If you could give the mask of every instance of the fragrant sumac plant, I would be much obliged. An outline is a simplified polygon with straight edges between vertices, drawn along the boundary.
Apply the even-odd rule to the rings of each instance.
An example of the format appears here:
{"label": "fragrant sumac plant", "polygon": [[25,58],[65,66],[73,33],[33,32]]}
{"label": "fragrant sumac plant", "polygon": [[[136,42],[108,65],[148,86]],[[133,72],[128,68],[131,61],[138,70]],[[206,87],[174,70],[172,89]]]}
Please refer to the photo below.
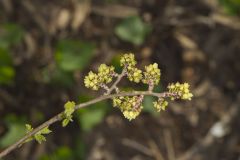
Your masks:
{"label": "fragrant sumac plant", "polygon": [[[89,106],[93,104],[107,99],[112,99],[113,107],[117,107],[121,111],[125,118],[126,118],[130,121],[136,118],[141,112],[144,106],[142,104],[145,96],[152,96],[157,97],[157,100],[153,102],[153,106],[156,110],[158,112],[165,110],[168,105],[168,102],[178,99],[186,100],[190,100],[193,96],[189,89],[189,84],[176,82],[177,83],[170,83],[167,87],[166,91],[159,93],[153,91],[155,86],[159,85],[161,76],[161,71],[159,68],[157,63],[150,64],[144,67],[144,70],[137,68],[137,62],[133,53],[129,53],[127,54],[123,54],[120,59],[120,65],[122,68],[122,72],[118,74],[115,70],[114,66],[109,66],[105,64],[101,64],[96,72],[90,71],[84,79],[84,83],[86,87],[95,91],[102,89],[104,90],[104,94],[94,99],[87,102],[76,105],[74,101],[68,101],[64,106],[64,111],[58,114],[34,129],[31,125],[27,124],[26,127],[26,135],[18,141],[4,150],[0,154],[0,158],[2,158],[13,150],[25,143],[35,139],[37,142],[42,143],[42,141],[46,141],[45,135],[46,135],[52,132],[49,128],[49,126],[56,122],[61,121],[63,127],[67,126],[69,122],[73,121],[73,113],[77,110],[81,108]],[[134,83],[142,83],[148,86],[148,90],[144,91],[137,91],[133,89],[129,92],[123,91],[119,85],[118,87],[120,81],[125,78]]]}
{"label": "fragrant sumac plant", "polygon": [[[118,93],[122,93],[121,89],[115,83],[110,89],[108,84],[112,82],[115,77],[121,77],[119,78],[127,77],[131,81],[137,83],[143,83],[148,85],[148,92],[151,93],[156,85],[158,85],[160,81],[161,73],[157,63],[152,64],[145,66],[145,70],[143,71],[137,68],[136,65],[137,63],[135,59],[134,54],[130,53],[122,56],[120,60],[120,64],[123,68],[121,74],[116,73],[113,66],[108,66],[105,64],[101,64],[98,69],[97,73],[90,71],[84,80],[85,86],[93,90],[97,90],[101,88],[106,90],[106,95],[113,92]],[[123,113],[124,117],[130,120],[135,119],[140,113],[143,107],[142,104],[144,98],[144,94],[141,94],[133,96],[122,96],[116,97],[118,96],[112,98],[113,104],[114,107],[118,107],[121,111]],[[168,104],[167,98],[170,98],[170,100],[180,99],[187,100],[191,100],[192,96],[193,96],[189,89],[189,84],[187,83],[180,84],[178,81],[177,83],[173,83],[168,85],[168,90],[165,95],[158,98],[158,100],[153,102],[153,106],[155,107],[158,112],[165,109]]]}

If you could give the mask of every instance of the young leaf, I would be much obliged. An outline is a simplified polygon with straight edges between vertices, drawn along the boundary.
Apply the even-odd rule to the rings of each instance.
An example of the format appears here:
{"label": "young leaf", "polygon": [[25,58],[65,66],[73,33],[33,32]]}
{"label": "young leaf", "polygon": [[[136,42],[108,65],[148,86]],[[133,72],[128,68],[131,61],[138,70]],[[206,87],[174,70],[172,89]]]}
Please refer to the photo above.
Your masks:
{"label": "young leaf", "polygon": [[42,134],[48,134],[52,132],[48,127],[43,128],[40,132]]}
{"label": "young leaf", "polygon": [[37,134],[34,135],[35,140],[40,144],[44,141],[46,141],[45,135],[44,137],[42,134],[37,133]]}
{"label": "young leaf", "polygon": [[75,102],[71,101],[67,101],[69,102],[65,103],[64,108],[65,108],[63,118],[65,119],[62,121],[62,125],[63,127],[67,126],[67,125],[71,120],[72,122],[72,115],[74,111],[75,106]]}
{"label": "young leaf", "polygon": [[64,112],[66,117],[67,117],[71,116],[74,111],[75,103],[76,102],[71,101],[67,101],[69,102],[65,103],[64,108],[65,108]]}
{"label": "young leaf", "polygon": [[123,20],[115,29],[115,34],[121,39],[125,41],[130,42],[136,45],[139,45],[143,43],[146,37],[150,32],[151,31],[151,27],[142,21],[140,17],[136,16],[132,17],[129,17]]}
{"label": "young leaf", "polygon": [[69,119],[64,119],[62,122],[62,127],[66,127],[70,121]]}
{"label": "young leaf", "polygon": [[31,125],[29,124],[25,124],[26,130],[27,133],[31,132],[33,129]]}

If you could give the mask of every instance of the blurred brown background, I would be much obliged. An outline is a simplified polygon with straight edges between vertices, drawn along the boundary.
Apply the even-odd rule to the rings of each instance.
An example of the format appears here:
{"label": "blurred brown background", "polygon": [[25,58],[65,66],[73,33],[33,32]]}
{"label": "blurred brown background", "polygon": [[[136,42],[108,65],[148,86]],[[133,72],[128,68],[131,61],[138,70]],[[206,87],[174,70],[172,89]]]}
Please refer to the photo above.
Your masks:
{"label": "blurred brown background", "polygon": [[[53,131],[47,138],[47,142],[40,145],[35,142],[27,143],[3,159],[10,160],[144,160],[240,160],[240,80],[240,0],[95,0],[90,1],[79,0],[0,0],[0,150],[11,144],[21,137],[25,132],[24,123],[30,123],[35,127],[64,109],[63,104],[70,99],[79,103],[86,101],[101,94],[86,89],[83,84],[83,79],[89,70],[95,70],[101,63],[112,64],[119,70],[119,53],[134,52],[140,68],[149,63],[156,62],[160,65],[162,74],[161,83],[156,89],[163,92],[169,82],[190,82],[194,97],[192,101],[171,103],[166,111],[159,114],[153,109],[150,96],[144,99],[144,112],[137,119],[130,122],[123,117],[118,109],[113,108],[110,101],[102,102],[77,112],[72,123],[67,128],[62,128],[60,124],[56,124],[51,127]],[[131,86],[143,90],[144,86],[135,85],[123,80],[123,87]]]}

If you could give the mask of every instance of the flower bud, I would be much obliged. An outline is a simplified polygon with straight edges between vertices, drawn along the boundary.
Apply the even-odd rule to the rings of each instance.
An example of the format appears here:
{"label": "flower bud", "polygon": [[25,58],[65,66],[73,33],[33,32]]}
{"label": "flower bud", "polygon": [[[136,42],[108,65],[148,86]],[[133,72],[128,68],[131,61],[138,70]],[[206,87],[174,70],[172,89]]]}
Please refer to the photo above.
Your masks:
{"label": "flower bud", "polygon": [[145,72],[142,74],[144,74],[143,81],[142,79],[143,83],[148,84],[154,83],[152,84],[157,85],[159,83],[160,79],[160,69],[158,68],[158,64],[156,63],[152,64],[151,64],[147,66],[145,66]]}
{"label": "flower bud", "polygon": [[177,98],[179,97],[180,98],[184,100],[191,100],[191,99],[193,96],[192,92],[191,94],[189,89],[190,85],[187,83],[180,84],[178,81],[177,83],[168,85],[168,87],[167,87],[169,92],[172,93],[176,93],[177,95],[177,97],[176,96],[172,96],[170,97],[172,101],[173,100]]}

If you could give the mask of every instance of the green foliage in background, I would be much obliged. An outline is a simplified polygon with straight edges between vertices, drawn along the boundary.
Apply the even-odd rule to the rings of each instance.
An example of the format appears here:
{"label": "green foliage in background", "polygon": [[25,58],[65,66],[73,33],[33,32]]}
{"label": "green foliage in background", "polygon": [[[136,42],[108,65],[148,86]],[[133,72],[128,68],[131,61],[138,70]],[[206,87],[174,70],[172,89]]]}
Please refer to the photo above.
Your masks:
{"label": "green foliage in background", "polygon": [[86,152],[85,151],[85,145],[82,140],[81,136],[76,136],[78,137],[74,137],[74,145],[73,147],[65,146],[61,146],[56,149],[56,150],[51,153],[45,154],[40,157],[39,160],[75,160],[73,159],[79,160],[83,160]]}
{"label": "green foliage in background", "polygon": [[6,48],[1,48],[0,46],[0,84],[11,84],[13,81],[14,75],[15,77],[15,71],[12,63],[12,59],[9,53],[9,50]]}
{"label": "green foliage in background", "polygon": [[70,88],[72,85],[73,87],[74,82],[73,73],[71,72],[62,71],[62,70],[58,68],[54,68],[56,69],[50,71],[50,69],[48,68],[44,68],[42,72],[43,79],[45,83],[50,83],[51,85],[63,87]]}
{"label": "green foliage in background", "polygon": [[22,40],[24,33],[21,27],[17,25],[13,24],[5,24],[1,26],[0,33],[0,84],[8,84],[6,85],[13,83],[13,79],[15,75],[15,72],[12,61],[12,57],[10,55],[10,50],[12,46],[18,44]]}
{"label": "green foliage in background", "polygon": [[[77,118],[82,130],[87,132],[88,131],[89,131],[103,120],[109,108],[110,108],[107,102],[105,101],[103,101],[92,105],[91,107],[87,108],[83,108],[77,111]],[[80,103],[88,101],[89,100],[93,98],[90,96],[85,95],[81,95],[80,98]]]}
{"label": "green foliage in background", "polygon": [[155,108],[153,106],[152,102],[156,100],[157,99],[151,96],[146,96],[144,99],[143,104],[145,107],[144,106],[143,111],[149,113],[153,116],[157,116],[161,113],[157,112],[156,112]]}
{"label": "green foliage in background", "polygon": [[141,18],[137,16],[133,16],[135,17],[129,17],[125,19],[119,24],[116,26],[115,30],[115,34],[121,39],[128,42],[132,43],[136,45],[141,45],[145,40],[146,36],[150,33],[151,29],[151,26],[143,22]]}
{"label": "green foliage in background", "polygon": [[18,117],[14,115],[8,114],[5,119],[5,123],[6,123],[8,127],[8,131],[1,137],[0,142],[0,147],[4,148],[15,142],[23,136],[25,135],[25,124],[26,120],[22,117]]}
{"label": "green foliage in background", "polygon": [[219,2],[223,7],[225,12],[231,15],[240,15],[240,0],[219,0]]}
{"label": "green foliage in background", "polygon": [[11,23],[7,24],[1,25],[0,34],[0,48],[5,48],[5,49],[17,44],[22,40],[24,34],[23,30],[19,25],[15,24],[9,24]]}
{"label": "green foliage in background", "polygon": [[38,160],[69,160],[73,159],[73,153],[71,149],[69,147],[65,146],[61,146],[52,153],[50,154],[44,155]]}
{"label": "green foliage in background", "polygon": [[[152,102],[156,100],[156,98],[151,96],[146,96],[144,99],[143,104],[145,107],[144,106],[143,111],[149,113],[151,116],[156,117],[160,115],[158,114],[162,114],[160,112],[156,112],[156,110],[153,106],[153,103]],[[161,84],[157,85],[154,89],[154,92],[159,92],[157,93],[163,92],[162,87],[162,85]],[[146,90],[145,88],[144,90]]]}
{"label": "green foliage in background", "polygon": [[80,160],[84,160],[85,159],[86,151],[86,146],[84,142],[83,143],[83,138],[81,136],[77,136],[74,140],[74,150],[73,148],[74,159]]}
{"label": "green foliage in background", "polygon": [[66,71],[70,71],[81,70],[85,68],[89,63],[91,59],[93,56],[93,52],[95,48],[94,45],[88,42],[84,42],[75,40],[62,40],[60,41],[59,41],[55,55],[55,58],[58,66],[61,70]]}
{"label": "green foliage in background", "polygon": [[116,72],[120,73],[122,69],[122,67],[121,67],[119,62],[121,57],[121,55],[119,54],[118,54],[114,55],[114,57],[112,59],[111,63],[115,68]]}
{"label": "green foliage in background", "polygon": [[68,87],[68,88],[74,85],[74,81],[73,74],[76,71],[81,71],[86,68],[89,64],[94,55],[95,46],[91,43],[77,40],[60,40],[57,45],[56,48],[55,56],[56,66],[53,71],[48,68],[44,68],[43,73],[44,81],[51,84],[63,87]]}

